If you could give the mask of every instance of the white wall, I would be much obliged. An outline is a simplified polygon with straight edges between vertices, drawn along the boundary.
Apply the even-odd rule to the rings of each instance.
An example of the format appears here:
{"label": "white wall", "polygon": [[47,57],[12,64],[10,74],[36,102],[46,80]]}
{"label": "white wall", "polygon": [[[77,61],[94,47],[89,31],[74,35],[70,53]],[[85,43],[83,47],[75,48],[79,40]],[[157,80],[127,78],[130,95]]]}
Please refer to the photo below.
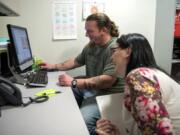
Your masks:
{"label": "white wall", "polygon": [[[7,35],[6,24],[9,23],[24,26],[28,28],[29,36],[32,48],[33,54],[40,57],[44,60],[53,63],[58,62],[62,62],[68,58],[76,56],[82,49],[89,39],[85,37],[84,25],[84,21],[82,21],[82,0],[77,0],[77,13],[78,35],[78,39],[74,40],[52,41],[52,13],[51,4],[52,0],[18,0],[20,3],[19,7],[20,17],[0,17],[0,36]],[[161,48],[161,52],[164,49],[168,55],[171,55],[173,49],[169,50],[170,45],[172,47],[172,22],[174,8],[173,4],[175,0],[110,0],[106,0],[107,4],[107,13],[110,17],[119,27],[121,34],[127,33],[138,32],[143,34],[147,37],[151,44],[154,49],[160,49],[156,46],[164,45],[169,47],[168,48]],[[168,61],[166,65],[162,64],[161,61],[157,58],[166,70],[169,71],[170,62]],[[82,68],[74,71],[70,71],[71,74],[76,75],[84,69]],[[161,22],[161,17],[163,13],[170,15],[165,21],[164,14],[163,19]],[[159,41],[158,35],[163,35],[166,39],[166,41],[164,40]],[[12,2],[16,2],[17,0],[11,0]],[[160,24],[163,23],[163,28]],[[169,61],[170,56],[167,56]],[[170,32],[168,34],[163,32]],[[165,5],[162,8],[161,5]],[[155,28],[158,29],[155,32]],[[162,57],[166,58],[166,55]],[[167,31],[165,30],[167,27]],[[158,34],[154,33],[158,32]]]}
{"label": "white wall", "polygon": [[156,0],[117,0],[110,0],[112,1],[107,1],[107,14],[110,15],[113,20],[118,23],[121,34],[128,33],[132,33],[136,32],[144,34],[148,39],[151,44],[153,45],[154,41],[154,36],[155,20],[156,4]]}

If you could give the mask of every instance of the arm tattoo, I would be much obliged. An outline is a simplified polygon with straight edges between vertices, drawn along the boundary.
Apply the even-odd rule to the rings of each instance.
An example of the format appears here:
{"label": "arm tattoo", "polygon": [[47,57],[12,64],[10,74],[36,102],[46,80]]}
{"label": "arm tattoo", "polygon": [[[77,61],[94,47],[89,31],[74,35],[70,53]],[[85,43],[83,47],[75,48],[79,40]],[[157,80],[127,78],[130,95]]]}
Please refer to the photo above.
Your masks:
{"label": "arm tattoo", "polygon": [[87,81],[86,79],[85,82],[85,87],[89,89],[98,88],[99,85],[101,81],[100,78],[100,76],[96,76],[98,77],[93,77],[93,78]]}
{"label": "arm tattoo", "polygon": [[75,68],[73,67],[75,66],[70,67],[72,66],[69,67],[68,63],[69,65],[68,61],[69,62],[68,60],[62,63],[59,63],[57,66],[59,70],[67,70]]}

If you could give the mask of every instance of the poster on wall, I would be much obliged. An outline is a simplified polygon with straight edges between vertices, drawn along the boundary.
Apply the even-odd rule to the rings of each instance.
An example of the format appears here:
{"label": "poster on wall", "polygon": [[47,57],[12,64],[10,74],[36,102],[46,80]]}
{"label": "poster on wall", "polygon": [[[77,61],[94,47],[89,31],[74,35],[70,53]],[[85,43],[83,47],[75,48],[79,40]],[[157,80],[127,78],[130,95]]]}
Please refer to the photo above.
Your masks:
{"label": "poster on wall", "polygon": [[65,39],[77,39],[77,28],[76,17],[77,19],[76,10],[76,2],[72,0],[63,0],[59,1],[55,0],[57,1],[53,1],[52,5],[52,9],[53,29],[53,38],[54,40]]}
{"label": "poster on wall", "polygon": [[83,0],[83,19],[86,19],[90,14],[97,13],[105,13],[105,7],[106,3],[105,0]]}

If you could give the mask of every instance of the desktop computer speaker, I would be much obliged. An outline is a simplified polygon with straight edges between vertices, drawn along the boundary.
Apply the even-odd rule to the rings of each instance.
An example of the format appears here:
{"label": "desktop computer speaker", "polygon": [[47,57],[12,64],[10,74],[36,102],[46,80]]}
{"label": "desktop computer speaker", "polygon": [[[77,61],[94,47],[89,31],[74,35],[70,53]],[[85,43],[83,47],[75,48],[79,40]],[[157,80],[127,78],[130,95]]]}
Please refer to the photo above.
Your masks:
{"label": "desktop computer speaker", "polygon": [[8,56],[7,52],[2,52],[0,55],[0,76],[7,77],[13,76],[12,75],[9,68],[8,63],[8,58],[7,54]]}

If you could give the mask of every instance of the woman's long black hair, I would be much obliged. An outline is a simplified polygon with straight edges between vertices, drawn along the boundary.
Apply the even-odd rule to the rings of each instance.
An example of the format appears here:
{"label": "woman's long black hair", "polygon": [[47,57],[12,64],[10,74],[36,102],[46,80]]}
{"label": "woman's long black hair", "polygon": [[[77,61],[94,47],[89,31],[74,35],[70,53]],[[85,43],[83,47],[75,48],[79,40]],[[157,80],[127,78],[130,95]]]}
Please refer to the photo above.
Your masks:
{"label": "woman's long black hair", "polygon": [[129,62],[127,66],[126,75],[132,70],[141,67],[146,67],[159,69],[162,70],[159,67],[156,63],[153,53],[152,49],[148,41],[143,35],[135,33],[131,33],[133,34],[122,35],[119,39],[118,37],[117,42],[120,48],[124,49],[127,48],[131,48],[132,50],[130,57]]}

